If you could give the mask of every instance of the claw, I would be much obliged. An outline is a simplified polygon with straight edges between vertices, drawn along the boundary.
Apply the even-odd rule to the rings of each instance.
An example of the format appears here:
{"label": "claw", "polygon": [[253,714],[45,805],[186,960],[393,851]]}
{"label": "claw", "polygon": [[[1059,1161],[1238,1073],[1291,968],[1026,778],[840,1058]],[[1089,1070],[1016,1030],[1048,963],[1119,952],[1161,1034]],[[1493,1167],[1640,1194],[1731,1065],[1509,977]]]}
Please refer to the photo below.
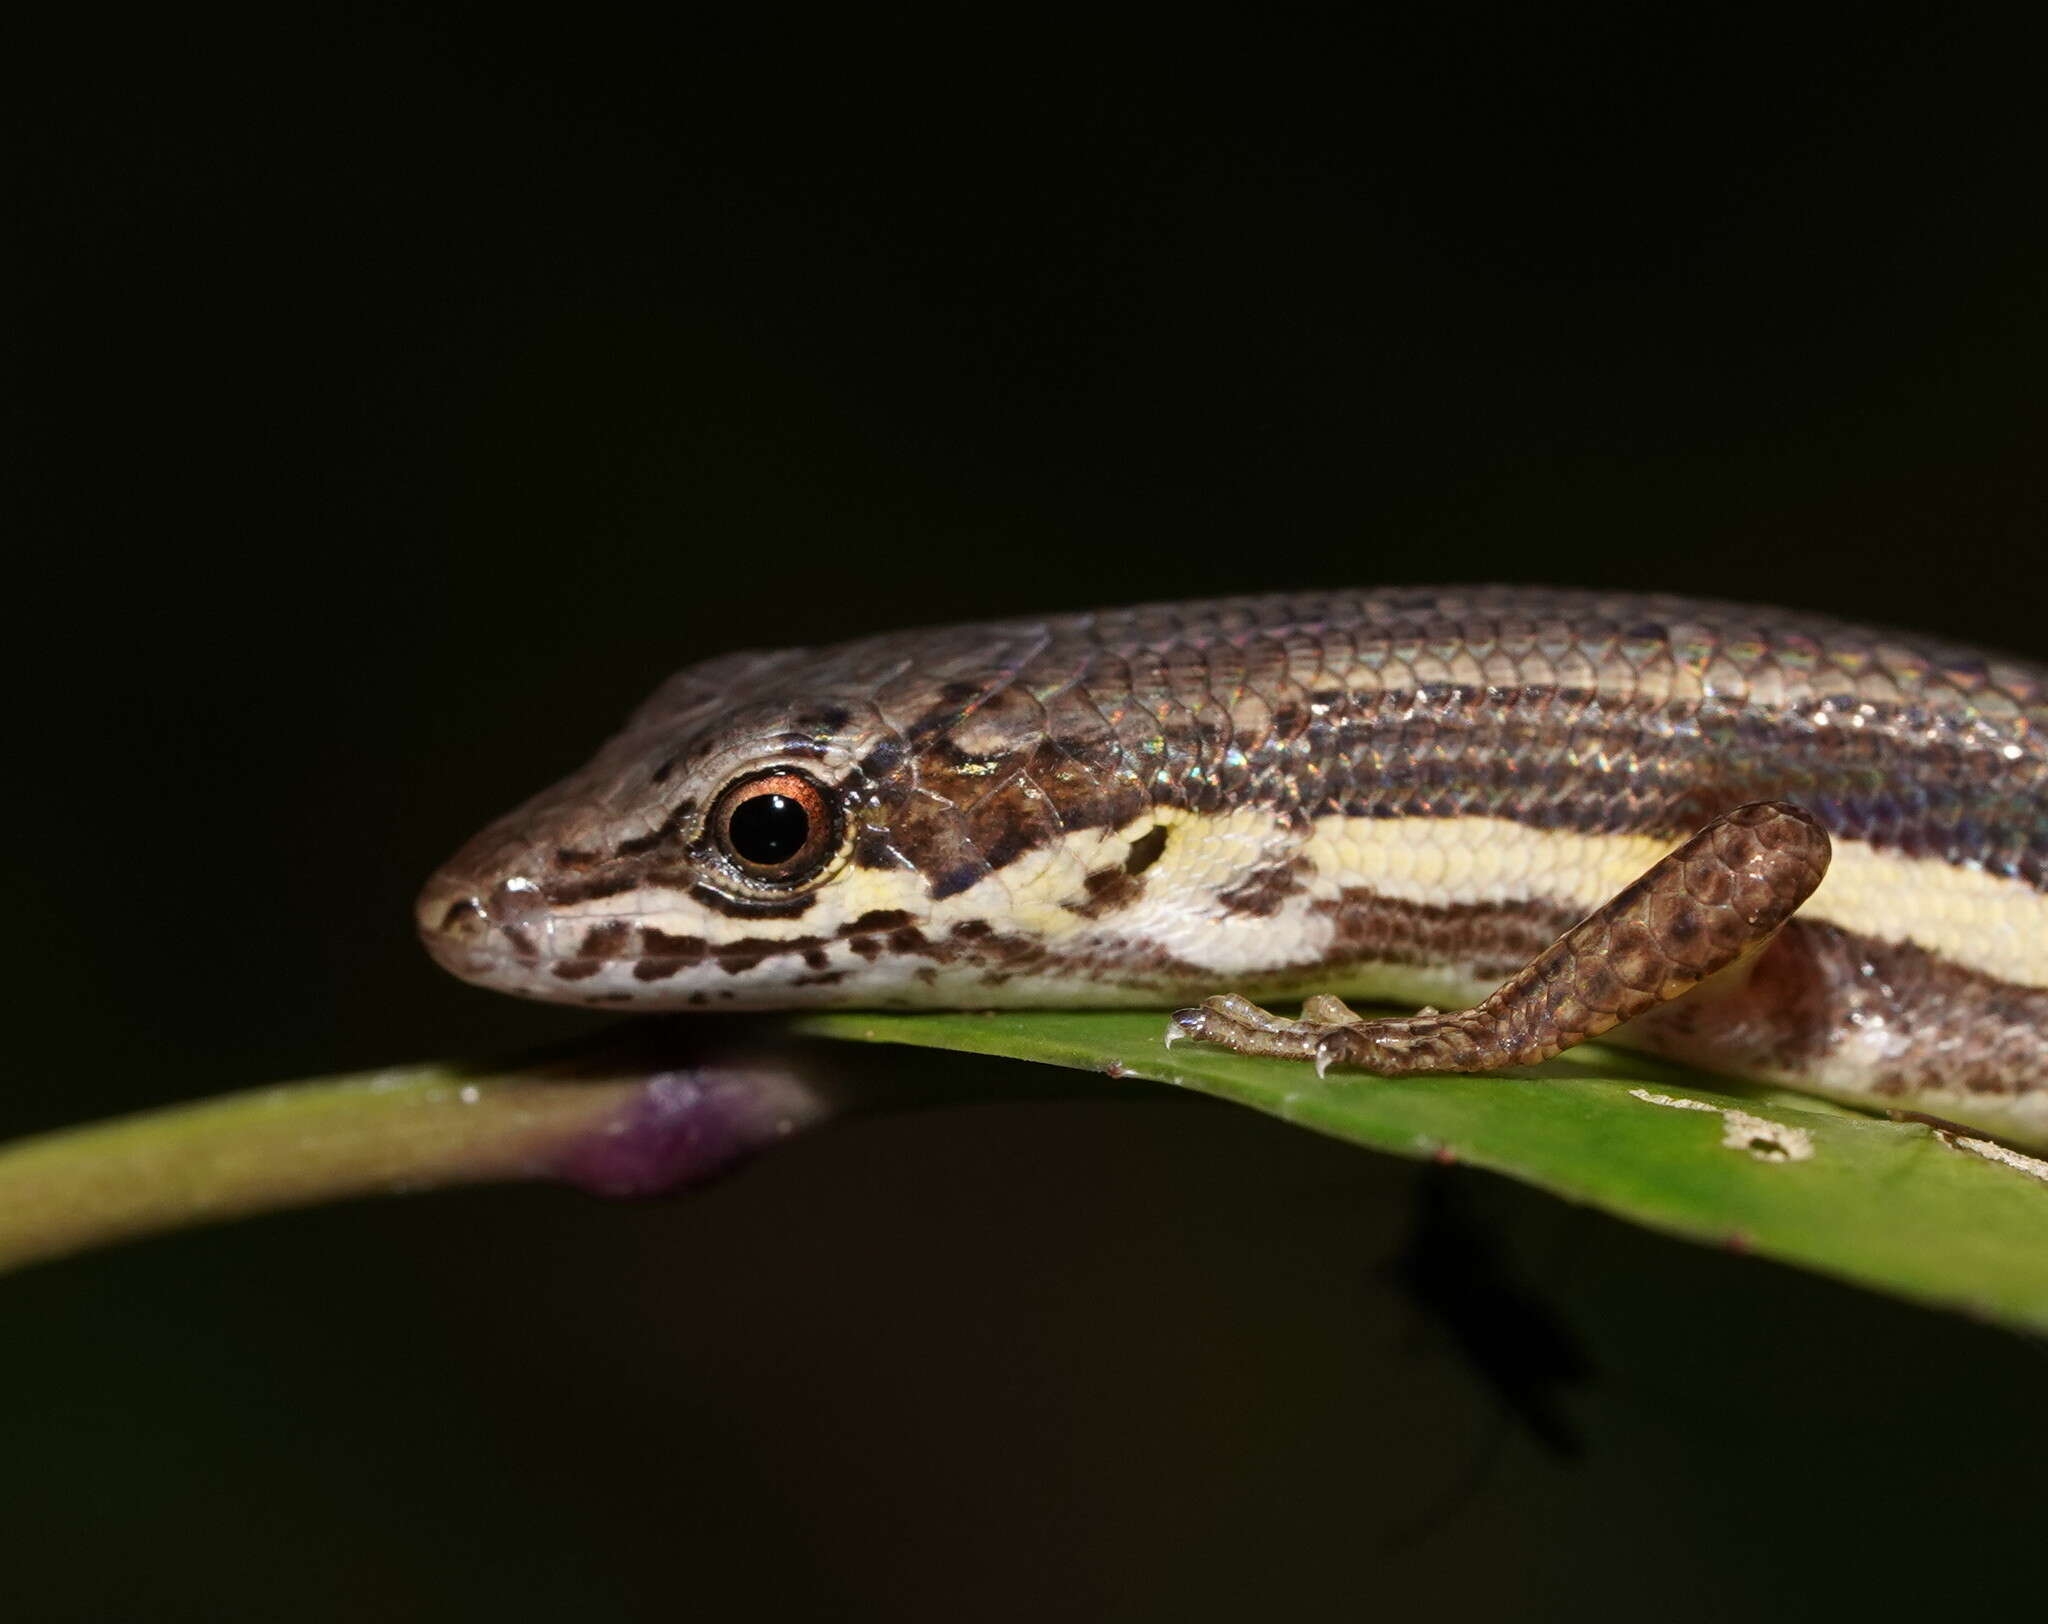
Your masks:
{"label": "claw", "polygon": [[1270,1033],[1295,1031],[1301,1023],[1278,1016],[1239,994],[1227,993],[1208,997],[1203,1002],[1202,1009],[1231,1027],[1244,1031]]}

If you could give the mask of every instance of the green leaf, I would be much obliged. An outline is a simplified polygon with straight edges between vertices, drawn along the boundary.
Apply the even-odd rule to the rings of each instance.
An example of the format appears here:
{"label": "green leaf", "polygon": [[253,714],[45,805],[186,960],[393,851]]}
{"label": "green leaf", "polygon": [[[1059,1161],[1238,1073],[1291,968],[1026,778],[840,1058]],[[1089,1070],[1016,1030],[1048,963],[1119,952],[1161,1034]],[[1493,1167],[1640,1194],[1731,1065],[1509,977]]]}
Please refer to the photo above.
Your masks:
{"label": "green leaf", "polygon": [[1058,1097],[1064,1073],[1039,1067],[975,1068],[815,1039],[850,1039],[1001,1056],[1199,1090],[1374,1149],[1486,1167],[1673,1235],[1827,1272],[1862,1285],[2036,1332],[2048,1332],[2048,1163],[1922,1124],[1885,1121],[1787,1091],[1747,1086],[1592,1044],[1523,1074],[1388,1081],[1245,1057],[1190,1043],[1166,1050],[1160,1013],[864,1014],[850,1011],[727,1024],[645,1021],[605,1030],[558,1051],[497,1062],[407,1067],[353,1078],[317,1079],[0,1145],[0,1270],[144,1234],[312,1202],[505,1178],[557,1178],[610,1194],[682,1188],[847,1112],[899,1110],[989,1097]]}
{"label": "green leaf", "polygon": [[1865,1286],[2038,1332],[2048,1332],[2048,1164],[1987,1146],[1919,1124],[1875,1118],[1790,1092],[1743,1085],[1593,1044],[1514,1076],[1386,1080],[1334,1073],[1320,1081],[1305,1064],[1244,1057],[1190,1042],[1166,1049],[1162,1015],[1123,1013],[868,1014],[831,1012],[795,1017],[796,1030],[816,1035],[952,1049],[1150,1079],[1244,1104],[1313,1130],[1384,1151],[1485,1167],[1670,1234],[1821,1271]]}

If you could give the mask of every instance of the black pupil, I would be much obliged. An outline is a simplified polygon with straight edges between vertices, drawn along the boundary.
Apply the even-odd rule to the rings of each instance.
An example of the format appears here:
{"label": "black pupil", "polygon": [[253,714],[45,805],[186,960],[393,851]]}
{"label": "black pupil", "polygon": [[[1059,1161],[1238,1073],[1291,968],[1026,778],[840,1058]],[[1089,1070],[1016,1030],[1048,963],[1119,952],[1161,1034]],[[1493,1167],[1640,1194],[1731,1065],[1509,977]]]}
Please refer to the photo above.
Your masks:
{"label": "black pupil", "polygon": [[810,817],[801,803],[789,797],[773,792],[759,794],[742,801],[731,813],[727,833],[734,852],[744,860],[764,867],[785,862],[803,849],[810,832]]}

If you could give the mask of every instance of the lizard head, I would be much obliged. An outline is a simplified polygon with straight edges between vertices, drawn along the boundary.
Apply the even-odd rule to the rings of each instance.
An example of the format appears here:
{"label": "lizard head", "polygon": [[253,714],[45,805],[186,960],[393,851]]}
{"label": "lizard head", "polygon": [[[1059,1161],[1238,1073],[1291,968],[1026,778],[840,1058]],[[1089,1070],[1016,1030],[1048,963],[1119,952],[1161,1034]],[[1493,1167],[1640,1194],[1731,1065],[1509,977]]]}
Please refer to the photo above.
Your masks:
{"label": "lizard head", "polygon": [[688,669],[663,685],[586,767],[483,830],[433,877],[418,902],[417,925],[433,957],[465,981],[546,1001],[654,1009],[1007,1002],[1044,974],[1085,980],[1085,970],[1059,953],[1114,888],[1094,874],[1122,875],[1163,838],[1149,833],[1149,801],[1115,749],[1093,753],[1053,738],[1053,711],[1017,677],[1020,639],[1039,628],[969,627],[928,635],[908,658],[903,638],[874,639],[823,650],[734,655]]}

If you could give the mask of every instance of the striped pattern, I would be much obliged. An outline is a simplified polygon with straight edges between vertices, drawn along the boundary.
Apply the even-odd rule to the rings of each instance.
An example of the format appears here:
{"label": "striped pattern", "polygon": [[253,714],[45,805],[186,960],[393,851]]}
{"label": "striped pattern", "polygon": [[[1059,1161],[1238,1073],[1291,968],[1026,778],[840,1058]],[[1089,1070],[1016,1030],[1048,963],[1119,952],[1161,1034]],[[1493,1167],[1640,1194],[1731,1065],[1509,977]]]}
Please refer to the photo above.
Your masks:
{"label": "striped pattern", "polygon": [[[797,1004],[1171,1004],[1226,990],[1470,1002],[1713,816],[1751,800],[1795,802],[1829,830],[1837,854],[1827,880],[1741,989],[1711,984],[1618,1034],[1695,1059],[1859,1099],[1904,1104],[2041,1143],[2048,1124],[2048,672],[1960,647],[1777,611],[1668,598],[1503,587],[1240,599],[888,635],[821,650],[733,656],[690,669],[664,686],[583,772],[485,831],[429,885],[420,918],[429,946],[459,975],[531,996],[642,1008]],[[848,841],[825,871],[791,891],[751,885],[720,857],[701,810],[743,773],[797,764],[840,799]]]}

